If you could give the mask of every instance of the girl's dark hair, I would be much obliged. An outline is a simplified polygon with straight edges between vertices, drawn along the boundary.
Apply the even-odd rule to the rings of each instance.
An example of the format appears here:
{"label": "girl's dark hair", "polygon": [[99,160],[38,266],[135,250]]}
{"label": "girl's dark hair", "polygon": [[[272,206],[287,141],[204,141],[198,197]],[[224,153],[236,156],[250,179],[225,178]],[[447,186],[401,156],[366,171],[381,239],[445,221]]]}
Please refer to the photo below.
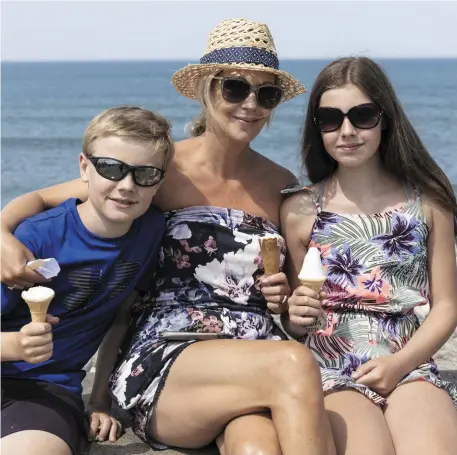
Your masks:
{"label": "girl's dark hair", "polygon": [[336,60],[325,67],[318,76],[310,93],[308,106],[301,147],[302,166],[312,184],[321,182],[333,174],[337,167],[337,162],[327,152],[323,144],[321,133],[314,122],[314,114],[318,108],[322,94],[327,90],[343,86],[350,83],[356,86],[382,109],[384,125],[379,152],[386,171],[403,181],[417,188],[454,213],[454,230],[457,235],[457,202],[451,183],[442,170],[428,152],[406,115],[388,77],[381,67],[371,59],[364,57],[350,57]]}

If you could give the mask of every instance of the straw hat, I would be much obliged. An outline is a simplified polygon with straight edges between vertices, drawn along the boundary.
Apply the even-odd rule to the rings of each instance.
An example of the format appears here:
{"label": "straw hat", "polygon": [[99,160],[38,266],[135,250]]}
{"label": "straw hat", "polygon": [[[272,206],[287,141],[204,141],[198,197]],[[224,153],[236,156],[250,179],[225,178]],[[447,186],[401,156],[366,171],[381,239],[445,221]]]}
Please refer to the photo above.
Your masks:
{"label": "straw hat", "polygon": [[245,19],[229,19],[221,22],[211,31],[204,54],[199,64],[189,64],[175,73],[170,80],[178,92],[191,99],[196,99],[196,83],[202,77],[222,70],[235,68],[268,72],[276,75],[278,79],[278,84],[283,90],[283,102],[305,92],[304,86],[288,73],[279,69],[279,63],[273,39],[267,25]]}

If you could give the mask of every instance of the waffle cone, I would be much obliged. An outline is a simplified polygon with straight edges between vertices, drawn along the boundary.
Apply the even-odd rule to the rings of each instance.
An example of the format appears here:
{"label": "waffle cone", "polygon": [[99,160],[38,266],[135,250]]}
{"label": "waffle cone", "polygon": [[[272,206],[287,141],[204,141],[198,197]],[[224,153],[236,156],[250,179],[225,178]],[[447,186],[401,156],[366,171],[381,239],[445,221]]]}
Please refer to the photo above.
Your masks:
{"label": "waffle cone", "polygon": [[277,238],[265,238],[259,240],[261,252],[262,260],[264,268],[265,275],[271,275],[279,273],[280,267],[280,246]]}
{"label": "waffle cone", "polygon": [[322,278],[310,279],[300,279],[301,284],[313,290],[318,293],[322,290],[322,287],[326,280],[326,276]]}
{"label": "waffle cone", "polygon": [[31,301],[24,299],[28,306],[30,311],[31,315],[32,322],[46,322],[46,318],[47,312],[49,305],[53,298],[53,297],[48,298],[48,299],[40,301]]}

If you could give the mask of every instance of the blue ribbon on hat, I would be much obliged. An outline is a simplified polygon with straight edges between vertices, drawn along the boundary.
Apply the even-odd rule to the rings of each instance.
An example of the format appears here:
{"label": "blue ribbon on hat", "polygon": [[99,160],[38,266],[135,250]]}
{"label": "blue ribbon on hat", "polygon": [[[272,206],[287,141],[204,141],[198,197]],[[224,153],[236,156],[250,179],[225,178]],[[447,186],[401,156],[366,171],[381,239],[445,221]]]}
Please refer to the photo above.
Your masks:
{"label": "blue ribbon on hat", "polygon": [[260,64],[275,69],[279,69],[279,59],[273,54],[263,49],[255,47],[232,47],[228,48],[218,49],[203,56],[200,60],[200,64],[210,64],[217,63],[221,64],[234,63],[241,63]]}

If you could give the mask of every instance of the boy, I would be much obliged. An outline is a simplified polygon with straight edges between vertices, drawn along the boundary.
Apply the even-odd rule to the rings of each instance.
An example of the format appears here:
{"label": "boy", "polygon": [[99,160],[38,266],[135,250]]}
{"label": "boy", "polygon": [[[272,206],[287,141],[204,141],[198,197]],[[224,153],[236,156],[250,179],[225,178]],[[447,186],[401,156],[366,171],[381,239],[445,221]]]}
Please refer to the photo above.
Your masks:
{"label": "boy", "polygon": [[[128,311],[136,295],[135,289],[146,290],[157,261],[159,249],[165,226],[164,216],[150,204],[165,175],[165,169],[173,149],[168,121],[144,109],[126,106],[109,109],[96,116],[90,123],[85,133],[79,160],[81,179],[88,184],[89,197],[85,203],[71,198],[58,207],[28,219],[17,227],[14,235],[29,248],[36,258],[56,258],[61,268],[61,272],[46,285],[56,292],[50,305],[46,323],[31,322],[28,307],[21,298],[21,291],[2,285],[2,358],[2,409],[1,414],[2,452],[6,455],[28,454],[41,455],[61,455],[78,454],[84,433],[84,411],[81,382],[85,375],[83,368],[97,350],[104,336],[107,342],[120,344],[129,322]],[[110,440],[115,440],[120,429],[119,423],[109,416],[108,376],[103,384],[98,377],[97,391],[92,394],[98,402],[92,404],[92,436],[111,418]],[[114,358],[98,360],[106,367]]]}

